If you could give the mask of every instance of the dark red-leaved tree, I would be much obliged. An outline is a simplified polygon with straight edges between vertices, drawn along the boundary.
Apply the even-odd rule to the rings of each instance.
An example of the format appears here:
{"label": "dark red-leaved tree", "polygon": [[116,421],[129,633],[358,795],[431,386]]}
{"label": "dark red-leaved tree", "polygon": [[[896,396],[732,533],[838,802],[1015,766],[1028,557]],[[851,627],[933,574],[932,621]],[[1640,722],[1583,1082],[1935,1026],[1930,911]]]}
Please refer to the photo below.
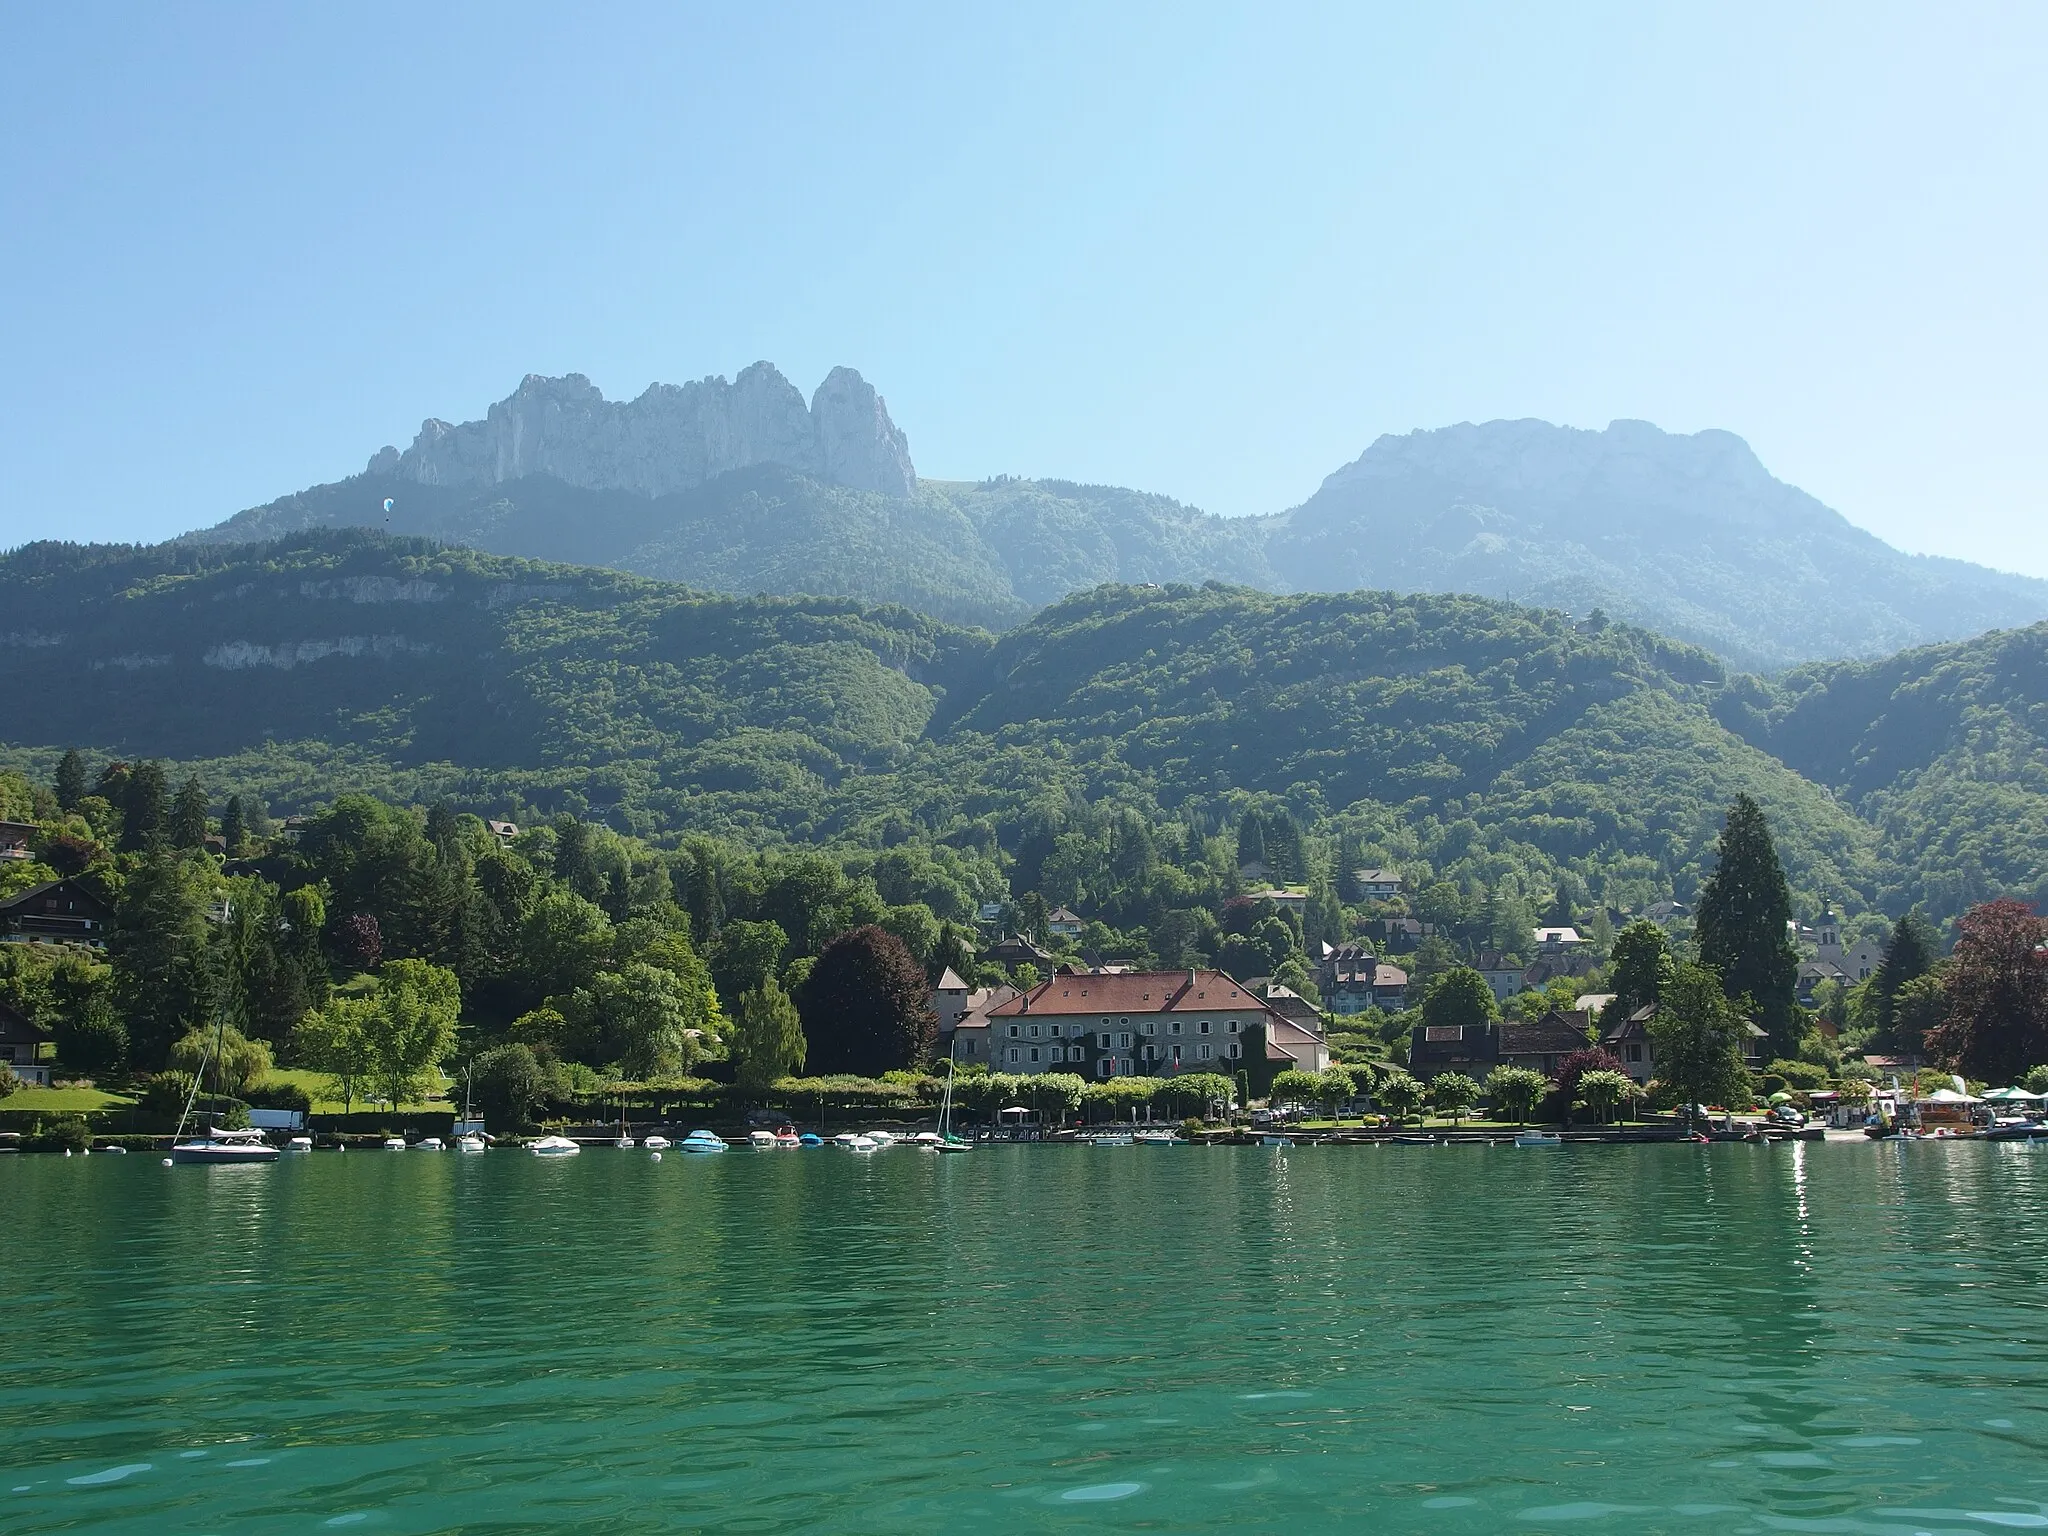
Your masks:
{"label": "dark red-leaved tree", "polygon": [[873,924],[843,933],[826,945],[798,993],[799,1009],[808,1045],[806,1067],[813,1074],[849,1073],[875,1077],[889,1070],[913,1067],[930,1055],[938,1027],[924,972],[898,937]]}
{"label": "dark red-leaved tree", "polygon": [[332,947],[336,958],[343,966],[366,971],[376,967],[382,956],[381,928],[375,916],[358,912],[343,919],[333,929]]}
{"label": "dark red-leaved tree", "polygon": [[1576,1101],[1579,1082],[1584,1074],[1594,1071],[1625,1071],[1622,1063],[1610,1053],[1596,1046],[1566,1054],[1559,1063],[1556,1090],[1561,1110],[1560,1118],[1569,1125],[1572,1117],[1572,1107]]}
{"label": "dark red-leaved tree", "polygon": [[1948,1016],[1926,1036],[1927,1049],[1937,1061],[1977,1078],[2003,1085],[2048,1058],[2048,923],[2027,903],[2001,898],[1972,908],[1958,920],[1958,938],[1944,978]]}

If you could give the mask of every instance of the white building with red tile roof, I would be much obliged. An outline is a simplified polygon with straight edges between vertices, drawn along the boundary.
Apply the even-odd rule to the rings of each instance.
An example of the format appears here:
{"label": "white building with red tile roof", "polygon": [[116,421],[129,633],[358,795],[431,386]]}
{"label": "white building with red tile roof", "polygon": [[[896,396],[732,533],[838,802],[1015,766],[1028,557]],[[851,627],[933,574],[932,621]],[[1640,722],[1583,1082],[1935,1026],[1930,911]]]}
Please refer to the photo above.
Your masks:
{"label": "white building with red tile roof", "polygon": [[1243,1061],[1246,1033],[1256,1025],[1272,1040],[1281,1027],[1304,1034],[1226,974],[1212,969],[1104,974],[1059,974],[989,1011],[989,1069],[1017,1073],[1064,1071],[1097,1078],[1125,1075],[1170,1075],[1190,1071],[1234,1072]]}

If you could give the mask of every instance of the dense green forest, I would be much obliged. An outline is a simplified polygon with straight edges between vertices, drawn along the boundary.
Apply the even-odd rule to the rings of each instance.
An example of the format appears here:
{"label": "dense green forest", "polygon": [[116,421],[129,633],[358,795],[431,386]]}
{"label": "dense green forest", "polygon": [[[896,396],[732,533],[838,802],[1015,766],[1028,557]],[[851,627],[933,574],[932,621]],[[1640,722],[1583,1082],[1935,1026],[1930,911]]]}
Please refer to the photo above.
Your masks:
{"label": "dense green forest", "polygon": [[0,559],[9,760],[45,780],[66,745],[117,758],[164,757],[211,788],[259,798],[276,814],[314,809],[348,788],[533,822],[567,812],[671,848],[694,832],[752,847],[947,848],[995,870],[1064,834],[1129,814],[1188,840],[1226,834],[1249,805],[1272,805],[1304,830],[1311,872],[1333,880],[1354,863],[1385,863],[1468,904],[1497,892],[1540,906],[1560,891],[1623,913],[1696,893],[1723,807],[1748,792],[1768,811],[1801,911],[1827,897],[1852,915],[1922,902],[1937,919],[1990,892],[2039,893],[2043,881],[2040,629],[1767,681],[1731,675],[1709,654],[1629,626],[1473,598],[1362,593],[1283,597],[1223,586],[1101,587],[1058,604],[1001,637],[851,600],[718,597],[609,571],[555,566],[361,532],[319,531],[264,546],[28,547]]}

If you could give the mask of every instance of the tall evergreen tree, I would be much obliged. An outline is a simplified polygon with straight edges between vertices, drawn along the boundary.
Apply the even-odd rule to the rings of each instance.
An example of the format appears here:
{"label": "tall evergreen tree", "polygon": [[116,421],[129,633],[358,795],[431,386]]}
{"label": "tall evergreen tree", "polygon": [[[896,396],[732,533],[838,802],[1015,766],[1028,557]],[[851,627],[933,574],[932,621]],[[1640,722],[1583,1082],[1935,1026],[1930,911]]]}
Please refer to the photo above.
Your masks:
{"label": "tall evergreen tree", "polygon": [[169,820],[169,798],[167,782],[162,763],[151,760],[141,763],[121,776],[123,821],[122,848],[127,851],[139,851],[149,846],[152,840],[167,833]]}
{"label": "tall evergreen tree", "polygon": [[219,831],[228,857],[240,857],[247,849],[249,829],[240,795],[231,795],[225,805]]}
{"label": "tall evergreen tree", "polygon": [[1899,919],[1887,941],[1880,966],[1870,980],[1868,995],[1869,1020],[1876,1028],[1879,1038],[1888,1044],[1899,1045],[1895,1027],[1897,999],[1904,986],[1933,969],[1937,940],[1931,927],[1915,907]]}
{"label": "tall evergreen tree", "polygon": [[1694,931],[1701,962],[1720,976],[1725,994],[1732,1000],[1747,996],[1767,1037],[1771,1057],[1792,1057],[1798,1049],[1796,1002],[1798,956],[1789,932],[1792,911],[1789,887],[1761,808],[1748,794],[1740,794],[1730,808],[1717,846],[1717,866],[1702,890]]}
{"label": "tall evergreen tree", "polygon": [[132,1057],[139,1067],[160,1067],[171,1044],[190,1030],[210,1022],[215,994],[206,911],[213,890],[203,860],[169,850],[159,840],[131,873],[123,891],[111,944],[117,998],[128,1023]]}
{"label": "tall evergreen tree", "polygon": [[56,771],[54,782],[54,789],[60,809],[67,813],[73,811],[88,793],[85,765],[82,757],[75,748],[66,751]]}
{"label": "tall evergreen tree", "polygon": [[208,812],[209,802],[206,792],[196,776],[188,779],[178,792],[170,817],[169,837],[173,846],[184,849],[195,849],[204,845],[209,829]]}
{"label": "tall evergreen tree", "polygon": [[1247,809],[1240,820],[1237,833],[1237,860],[1240,868],[1256,863],[1262,865],[1267,864],[1267,848],[1262,818],[1255,809]]}

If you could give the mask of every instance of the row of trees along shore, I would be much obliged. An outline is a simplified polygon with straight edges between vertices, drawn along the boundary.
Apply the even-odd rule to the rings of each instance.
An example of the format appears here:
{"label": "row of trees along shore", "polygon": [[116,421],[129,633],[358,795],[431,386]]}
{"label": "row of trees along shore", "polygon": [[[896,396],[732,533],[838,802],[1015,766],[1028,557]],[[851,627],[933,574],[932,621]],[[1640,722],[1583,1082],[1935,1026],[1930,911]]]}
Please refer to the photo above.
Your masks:
{"label": "row of trees along shore", "polygon": [[[929,1072],[936,1034],[929,983],[948,967],[972,984],[1040,980],[1032,963],[1005,972],[976,955],[978,908],[1074,962],[1217,966],[1242,979],[1268,975],[1319,1002],[1310,955],[1324,942],[1360,942],[1388,920],[1428,911],[1431,933],[1399,959],[1410,975],[1410,1007],[1396,1014],[1329,1019],[1337,1063],[1356,1089],[1401,1102],[1407,1039],[1416,1025],[1533,1017],[1604,987],[1627,1012],[1651,1002],[1663,1099],[1737,1104],[1759,1087],[1856,1080],[1859,1048],[1915,1050],[1979,1078],[2009,1080],[2048,1061],[2048,976],[2042,920],[2021,902],[1987,901],[1958,919],[1953,954],[1917,912],[1865,929],[1885,935],[1883,969],[1853,990],[1824,983],[1811,1010],[1798,1004],[1792,897],[1761,809],[1745,795],[1732,805],[1692,923],[1623,922],[1564,873],[1553,890],[1421,888],[1387,901],[1347,891],[1350,864],[1375,852],[1351,837],[1308,837],[1284,806],[1248,796],[1233,827],[1147,822],[1126,805],[1067,809],[1063,832],[1044,821],[941,842],[886,818],[866,841],[823,848],[758,847],[693,835],[663,847],[566,814],[505,836],[445,803],[415,809],[344,793],[287,830],[254,801],[171,781],[160,763],[88,763],[72,752],[46,786],[0,771],[0,819],[33,823],[32,857],[0,865],[0,898],[41,881],[71,876],[114,906],[117,922],[105,956],[58,946],[0,945],[0,998],[57,1036],[59,1065],[76,1076],[173,1095],[203,1033],[225,1014],[231,1046],[207,1087],[256,1098],[280,1069],[315,1071],[341,1101],[415,1102],[459,1062],[485,1101],[517,1113],[640,1089],[787,1096],[799,1083],[880,1084]],[[1581,924],[1601,965],[1498,1004],[1470,963],[1482,950],[1527,943],[1538,910],[1548,921]],[[1604,1116],[1626,1094],[1591,1044],[1563,1084],[1498,1075],[1475,1090],[1512,1114],[1556,1102]],[[1048,911],[1080,888],[1105,897],[1077,939],[1051,933]],[[1285,910],[1246,891],[1241,864],[1305,886],[1304,911]],[[1765,1032],[1767,1069],[1761,1085],[1741,1065],[1750,1020]],[[1289,1079],[1278,1090],[1330,1103],[1334,1078],[1311,1092]],[[1239,1089],[1274,1090],[1260,1059]]]}

